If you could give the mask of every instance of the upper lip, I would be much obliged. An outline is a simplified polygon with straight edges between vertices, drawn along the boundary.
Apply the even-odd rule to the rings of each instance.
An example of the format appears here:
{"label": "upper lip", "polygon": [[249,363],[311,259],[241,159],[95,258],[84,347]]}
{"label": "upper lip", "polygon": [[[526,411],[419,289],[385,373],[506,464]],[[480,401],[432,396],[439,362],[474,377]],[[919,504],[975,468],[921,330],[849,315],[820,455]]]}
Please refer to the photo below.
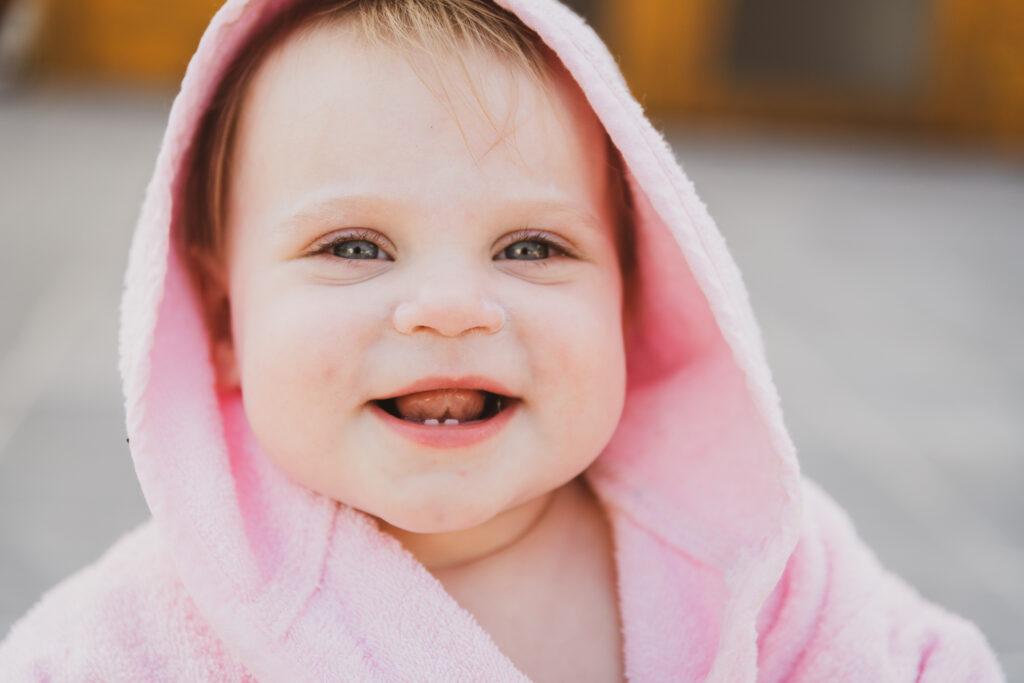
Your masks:
{"label": "upper lip", "polygon": [[505,396],[512,396],[510,390],[500,382],[484,376],[476,375],[464,375],[459,377],[433,376],[420,379],[396,391],[374,400],[386,400],[409,394],[439,389],[471,389],[484,391]]}

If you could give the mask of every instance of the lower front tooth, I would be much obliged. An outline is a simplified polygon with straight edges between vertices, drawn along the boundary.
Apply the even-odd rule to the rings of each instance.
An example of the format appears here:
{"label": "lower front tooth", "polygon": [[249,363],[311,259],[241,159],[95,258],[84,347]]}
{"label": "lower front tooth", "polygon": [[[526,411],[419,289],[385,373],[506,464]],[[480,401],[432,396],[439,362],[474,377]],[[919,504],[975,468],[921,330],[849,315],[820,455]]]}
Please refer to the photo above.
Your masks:
{"label": "lower front tooth", "polygon": [[439,420],[437,419],[425,419],[424,422],[425,425],[439,425]]}
{"label": "lower front tooth", "polygon": [[445,420],[444,424],[449,425],[458,425],[459,423],[459,419],[449,418]]}

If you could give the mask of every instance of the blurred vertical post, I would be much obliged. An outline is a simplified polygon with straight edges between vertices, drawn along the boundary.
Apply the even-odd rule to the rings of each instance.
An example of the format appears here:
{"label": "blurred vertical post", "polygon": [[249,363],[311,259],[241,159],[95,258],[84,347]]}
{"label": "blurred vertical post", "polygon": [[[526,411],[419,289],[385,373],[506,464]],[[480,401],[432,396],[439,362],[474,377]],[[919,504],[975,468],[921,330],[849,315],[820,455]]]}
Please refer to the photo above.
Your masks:
{"label": "blurred vertical post", "polygon": [[605,33],[635,94],[646,107],[662,113],[677,114],[695,113],[713,106],[716,99],[719,65],[717,58],[728,13],[724,4],[715,0],[622,0],[609,2],[605,12]]}
{"label": "blurred vertical post", "polygon": [[934,116],[940,120],[949,121],[966,130],[983,130],[1004,144],[1024,147],[1024,3],[1019,0],[937,0],[935,65],[933,95]]}
{"label": "blurred vertical post", "polygon": [[42,6],[38,0],[0,0],[0,93],[16,84],[21,78],[32,49],[36,42],[42,19]]}

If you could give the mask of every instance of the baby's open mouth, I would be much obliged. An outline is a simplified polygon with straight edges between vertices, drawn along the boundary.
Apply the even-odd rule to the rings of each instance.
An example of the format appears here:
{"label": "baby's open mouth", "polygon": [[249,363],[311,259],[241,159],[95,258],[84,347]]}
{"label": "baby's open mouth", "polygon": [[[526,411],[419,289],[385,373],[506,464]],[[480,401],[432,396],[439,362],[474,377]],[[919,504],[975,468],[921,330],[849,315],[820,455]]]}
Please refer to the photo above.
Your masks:
{"label": "baby's open mouth", "polygon": [[380,399],[373,401],[386,412],[395,417],[411,422],[427,425],[448,425],[471,424],[486,421],[508,407],[513,398],[478,389],[460,389],[450,388],[418,392],[386,399]]}

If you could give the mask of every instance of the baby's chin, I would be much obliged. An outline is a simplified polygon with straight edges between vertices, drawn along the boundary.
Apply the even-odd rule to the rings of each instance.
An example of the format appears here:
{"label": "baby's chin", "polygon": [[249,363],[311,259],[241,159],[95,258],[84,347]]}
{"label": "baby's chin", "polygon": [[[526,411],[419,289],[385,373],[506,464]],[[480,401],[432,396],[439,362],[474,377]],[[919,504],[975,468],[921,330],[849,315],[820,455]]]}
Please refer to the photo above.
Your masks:
{"label": "baby's chin", "polygon": [[459,501],[457,505],[452,505],[455,501],[453,495],[444,499],[424,502],[416,507],[406,504],[394,506],[386,511],[363,511],[376,519],[383,530],[391,533],[398,532],[413,534],[431,535],[462,532],[477,528],[493,520],[505,511],[502,507],[466,505],[466,501]]}
{"label": "baby's chin", "polygon": [[523,525],[528,525],[544,506],[551,492],[544,486],[539,491],[487,490],[477,486],[471,493],[466,491],[443,493],[435,491],[419,500],[409,495],[400,500],[393,500],[387,509],[380,507],[365,511],[377,520],[382,529],[394,535],[448,535],[453,542],[457,538],[464,540],[481,536],[504,535]]}
{"label": "baby's chin", "polygon": [[358,499],[351,501],[352,506],[396,529],[415,534],[438,534],[465,531],[486,523],[506,511],[533,497],[529,491],[522,491],[525,483],[497,477],[467,467],[468,473],[462,468],[379,478],[366,482],[358,491]]}

